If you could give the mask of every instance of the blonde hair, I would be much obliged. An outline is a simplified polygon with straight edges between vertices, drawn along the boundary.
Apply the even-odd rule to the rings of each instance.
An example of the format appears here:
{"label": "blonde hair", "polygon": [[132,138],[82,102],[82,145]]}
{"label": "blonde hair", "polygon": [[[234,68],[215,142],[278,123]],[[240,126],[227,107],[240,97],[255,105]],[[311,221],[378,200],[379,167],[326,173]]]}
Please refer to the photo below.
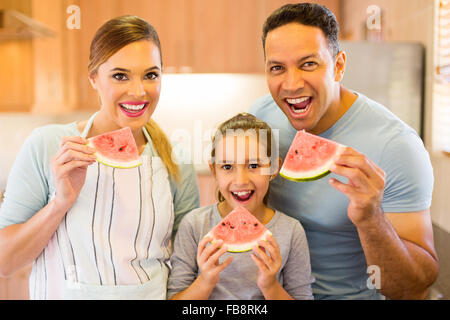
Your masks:
{"label": "blonde hair", "polygon": [[[132,15],[127,15],[112,19],[103,24],[97,31],[91,43],[88,70],[89,75],[94,75],[97,71],[99,66],[105,62],[113,55],[122,48],[127,45],[134,42],[144,40],[152,41],[159,49],[161,60],[162,62],[161,47],[158,35],[153,26],[143,19]],[[171,178],[181,184],[181,174],[178,166],[172,159],[172,147],[166,135],[154,120],[150,119],[145,126],[152,140],[153,145],[168,171]]]}
{"label": "blonde hair", "polygon": [[[272,131],[270,127],[267,123],[248,113],[240,113],[238,114],[219,125],[214,136],[212,138],[211,162],[214,166],[215,160],[215,147],[218,142],[217,137],[223,137],[231,130],[243,130],[244,132],[248,130],[255,130],[259,141],[259,143],[264,143],[266,149],[267,155],[271,160],[271,166],[278,165],[278,162],[273,159],[275,155],[272,148],[272,143],[275,142]],[[226,200],[218,189],[217,194],[219,202]],[[267,135],[267,140],[260,139],[261,131],[265,131]],[[263,203],[267,205],[268,193],[264,197]]]}
{"label": "blonde hair", "polygon": [[167,169],[170,176],[175,181],[180,184],[182,179],[180,171],[178,165],[173,161],[172,156],[172,147],[166,135],[154,120],[150,119],[145,126],[152,140],[154,146],[159,156]]}

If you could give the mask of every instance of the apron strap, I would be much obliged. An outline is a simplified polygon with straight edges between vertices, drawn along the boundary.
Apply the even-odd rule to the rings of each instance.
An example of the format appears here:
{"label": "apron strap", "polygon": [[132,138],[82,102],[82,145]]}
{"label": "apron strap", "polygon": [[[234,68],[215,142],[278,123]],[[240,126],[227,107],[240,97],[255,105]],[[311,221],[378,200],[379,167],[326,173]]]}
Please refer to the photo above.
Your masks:
{"label": "apron strap", "polygon": [[91,128],[95,117],[98,113],[98,111],[97,111],[90,117],[81,135],[82,138],[86,138],[88,133],[89,133],[90,128]]}

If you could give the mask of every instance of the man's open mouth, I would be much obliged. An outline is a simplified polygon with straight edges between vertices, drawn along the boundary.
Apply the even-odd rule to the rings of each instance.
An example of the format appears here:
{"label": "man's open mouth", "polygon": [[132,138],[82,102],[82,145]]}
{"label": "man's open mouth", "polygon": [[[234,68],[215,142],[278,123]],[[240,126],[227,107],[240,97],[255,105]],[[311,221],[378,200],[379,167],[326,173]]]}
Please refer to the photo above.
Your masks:
{"label": "man's open mouth", "polygon": [[299,98],[289,98],[285,99],[293,113],[297,114],[301,114],[307,112],[308,108],[310,105],[312,101],[312,97],[301,97]]}

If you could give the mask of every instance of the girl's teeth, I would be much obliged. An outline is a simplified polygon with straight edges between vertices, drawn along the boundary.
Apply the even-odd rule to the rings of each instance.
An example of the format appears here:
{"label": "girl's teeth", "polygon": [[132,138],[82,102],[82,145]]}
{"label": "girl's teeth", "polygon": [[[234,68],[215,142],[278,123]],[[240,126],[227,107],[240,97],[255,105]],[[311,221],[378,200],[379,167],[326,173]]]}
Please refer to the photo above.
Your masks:
{"label": "girl's teeth", "polygon": [[233,192],[233,194],[238,195],[236,196],[242,197],[247,195],[251,193],[251,191],[244,191],[242,192]]}

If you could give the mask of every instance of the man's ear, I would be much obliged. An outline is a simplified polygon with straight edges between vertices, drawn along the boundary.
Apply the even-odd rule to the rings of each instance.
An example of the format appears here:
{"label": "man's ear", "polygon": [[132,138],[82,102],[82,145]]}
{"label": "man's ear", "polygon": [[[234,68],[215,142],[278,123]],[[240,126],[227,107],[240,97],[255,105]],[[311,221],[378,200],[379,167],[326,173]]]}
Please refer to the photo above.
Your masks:
{"label": "man's ear", "polygon": [[335,81],[337,82],[341,82],[343,78],[345,70],[346,58],[346,53],[343,51],[339,51],[336,57],[335,64]]}

